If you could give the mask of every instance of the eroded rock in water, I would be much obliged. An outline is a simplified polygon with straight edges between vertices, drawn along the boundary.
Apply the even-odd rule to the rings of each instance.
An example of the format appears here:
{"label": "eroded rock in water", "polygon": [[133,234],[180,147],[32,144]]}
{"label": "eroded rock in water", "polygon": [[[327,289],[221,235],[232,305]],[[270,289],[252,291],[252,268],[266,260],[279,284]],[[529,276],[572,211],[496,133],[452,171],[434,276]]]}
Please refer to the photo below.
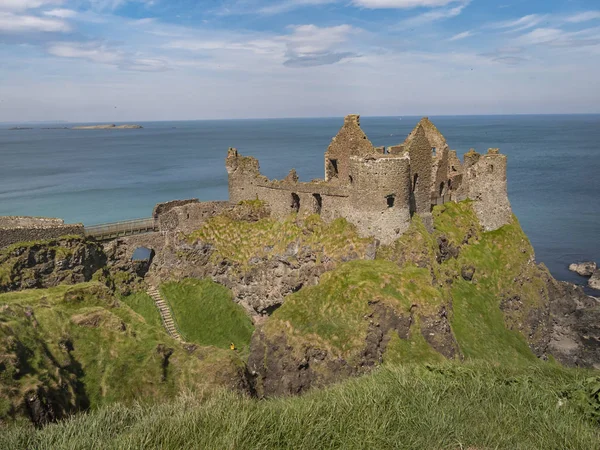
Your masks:
{"label": "eroded rock in water", "polygon": [[592,275],[597,268],[596,262],[581,262],[579,263],[573,263],[569,265],[569,270],[575,272],[580,275],[588,277]]}
{"label": "eroded rock in water", "polygon": [[588,282],[589,287],[593,288],[594,289],[600,290],[600,270],[595,270]]}

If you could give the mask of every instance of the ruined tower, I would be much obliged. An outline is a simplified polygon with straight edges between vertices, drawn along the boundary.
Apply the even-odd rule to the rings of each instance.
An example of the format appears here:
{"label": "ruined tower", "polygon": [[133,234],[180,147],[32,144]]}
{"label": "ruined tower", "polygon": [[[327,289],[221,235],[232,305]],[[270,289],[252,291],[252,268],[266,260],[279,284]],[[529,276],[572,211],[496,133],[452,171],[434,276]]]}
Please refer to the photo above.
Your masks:
{"label": "ruined tower", "polygon": [[459,201],[469,198],[473,200],[475,211],[486,231],[496,229],[513,220],[506,192],[506,157],[493,148],[484,157],[472,151],[466,154],[464,168],[454,151],[450,150],[444,137],[428,118],[423,118],[402,144],[387,149],[374,147],[360,127],[359,115],[349,115],[325,152],[325,178],[309,182],[300,182],[294,169],[284,180],[270,180],[261,174],[258,161],[254,158],[241,156],[235,148],[229,150],[226,162],[229,179],[230,202],[258,199],[267,202],[273,217],[281,219],[291,214],[305,215],[318,213],[326,222],[342,216],[354,224],[360,236],[374,236],[384,244],[389,244],[407,230],[414,215],[419,215],[428,229],[432,230],[432,207],[450,201]]}

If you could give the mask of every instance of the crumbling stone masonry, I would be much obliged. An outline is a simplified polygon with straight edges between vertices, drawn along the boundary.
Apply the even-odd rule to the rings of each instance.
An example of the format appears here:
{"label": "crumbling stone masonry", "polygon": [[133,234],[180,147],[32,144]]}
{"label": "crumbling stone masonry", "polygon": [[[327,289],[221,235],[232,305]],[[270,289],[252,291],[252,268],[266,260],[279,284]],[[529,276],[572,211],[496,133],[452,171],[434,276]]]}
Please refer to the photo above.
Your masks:
{"label": "crumbling stone masonry", "polygon": [[40,240],[53,239],[68,235],[75,235],[84,236],[84,228],[83,224],[64,224],[63,219],[51,218],[28,217],[6,216],[0,217],[0,249],[18,242],[35,241]]}
{"label": "crumbling stone masonry", "polygon": [[266,202],[275,218],[285,218],[289,213],[308,214],[319,214],[328,221],[342,216],[355,225],[361,236],[374,236],[384,244],[390,243],[406,231],[414,214],[419,215],[429,229],[432,225],[431,213],[433,206],[450,201],[460,201],[468,198],[474,201],[474,208],[485,230],[494,230],[512,221],[512,213],[506,190],[506,156],[500,154],[497,149],[490,149],[487,155],[480,155],[472,150],[465,154],[464,165],[460,162],[455,151],[450,149],[444,137],[428,118],[423,118],[402,144],[390,147],[374,147],[360,127],[359,115],[349,115],[325,153],[325,179],[301,183],[293,168],[284,180],[270,180],[261,174],[256,158],[241,156],[236,149],[230,148],[226,160],[229,182],[230,202],[235,203],[245,200],[259,199]]}

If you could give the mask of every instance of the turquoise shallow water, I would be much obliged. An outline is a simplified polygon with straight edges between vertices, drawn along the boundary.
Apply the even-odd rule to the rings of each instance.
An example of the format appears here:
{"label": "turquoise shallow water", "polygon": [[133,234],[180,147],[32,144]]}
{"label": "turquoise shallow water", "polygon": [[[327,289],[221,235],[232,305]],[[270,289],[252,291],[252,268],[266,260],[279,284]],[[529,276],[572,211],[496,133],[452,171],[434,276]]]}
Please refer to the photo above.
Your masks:
{"label": "turquoise shallow water", "polygon": [[[8,131],[9,125],[0,125],[0,215],[31,215],[60,217],[69,222],[92,224],[149,216],[155,203],[169,200],[196,197],[202,200],[227,200],[227,176],[224,164],[228,146],[237,147],[242,154],[258,157],[264,174],[270,177],[283,178],[293,166],[305,181],[323,176],[323,153],[342,123],[342,118],[320,119],[282,119],[172,122],[142,122],[143,130],[49,130],[37,125],[32,130]],[[546,116],[456,116],[430,117],[460,156],[471,147],[482,153],[490,147],[499,147],[509,158],[508,172],[509,196],[513,209],[534,245],[538,261],[544,262],[557,278],[581,283],[585,281],[567,270],[567,264],[575,260],[592,259],[600,262],[600,115]],[[375,145],[393,145],[401,142],[418,121],[419,117],[363,117],[360,124]],[[68,126],[73,124],[45,125],[43,127]]]}

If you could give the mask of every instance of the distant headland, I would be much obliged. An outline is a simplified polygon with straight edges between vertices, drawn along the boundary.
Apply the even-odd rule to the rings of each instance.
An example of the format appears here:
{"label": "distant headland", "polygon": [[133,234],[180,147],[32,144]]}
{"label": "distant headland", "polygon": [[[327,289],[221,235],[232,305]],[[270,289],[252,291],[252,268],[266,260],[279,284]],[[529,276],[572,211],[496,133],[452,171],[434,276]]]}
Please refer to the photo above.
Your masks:
{"label": "distant headland", "polygon": [[[54,129],[60,129],[83,130],[92,130],[115,129],[142,129],[143,126],[136,124],[125,124],[121,125],[111,124],[102,124],[98,125],[89,125],[70,127],[43,127],[40,129],[47,129],[45,130]],[[11,130],[31,130],[35,128],[31,127],[26,127],[17,126],[8,129]]]}
{"label": "distant headland", "polygon": [[73,127],[70,129],[77,130],[86,130],[107,129],[139,129],[143,128],[141,125],[133,124],[118,125],[112,124],[103,124],[99,125],[79,126]]}

